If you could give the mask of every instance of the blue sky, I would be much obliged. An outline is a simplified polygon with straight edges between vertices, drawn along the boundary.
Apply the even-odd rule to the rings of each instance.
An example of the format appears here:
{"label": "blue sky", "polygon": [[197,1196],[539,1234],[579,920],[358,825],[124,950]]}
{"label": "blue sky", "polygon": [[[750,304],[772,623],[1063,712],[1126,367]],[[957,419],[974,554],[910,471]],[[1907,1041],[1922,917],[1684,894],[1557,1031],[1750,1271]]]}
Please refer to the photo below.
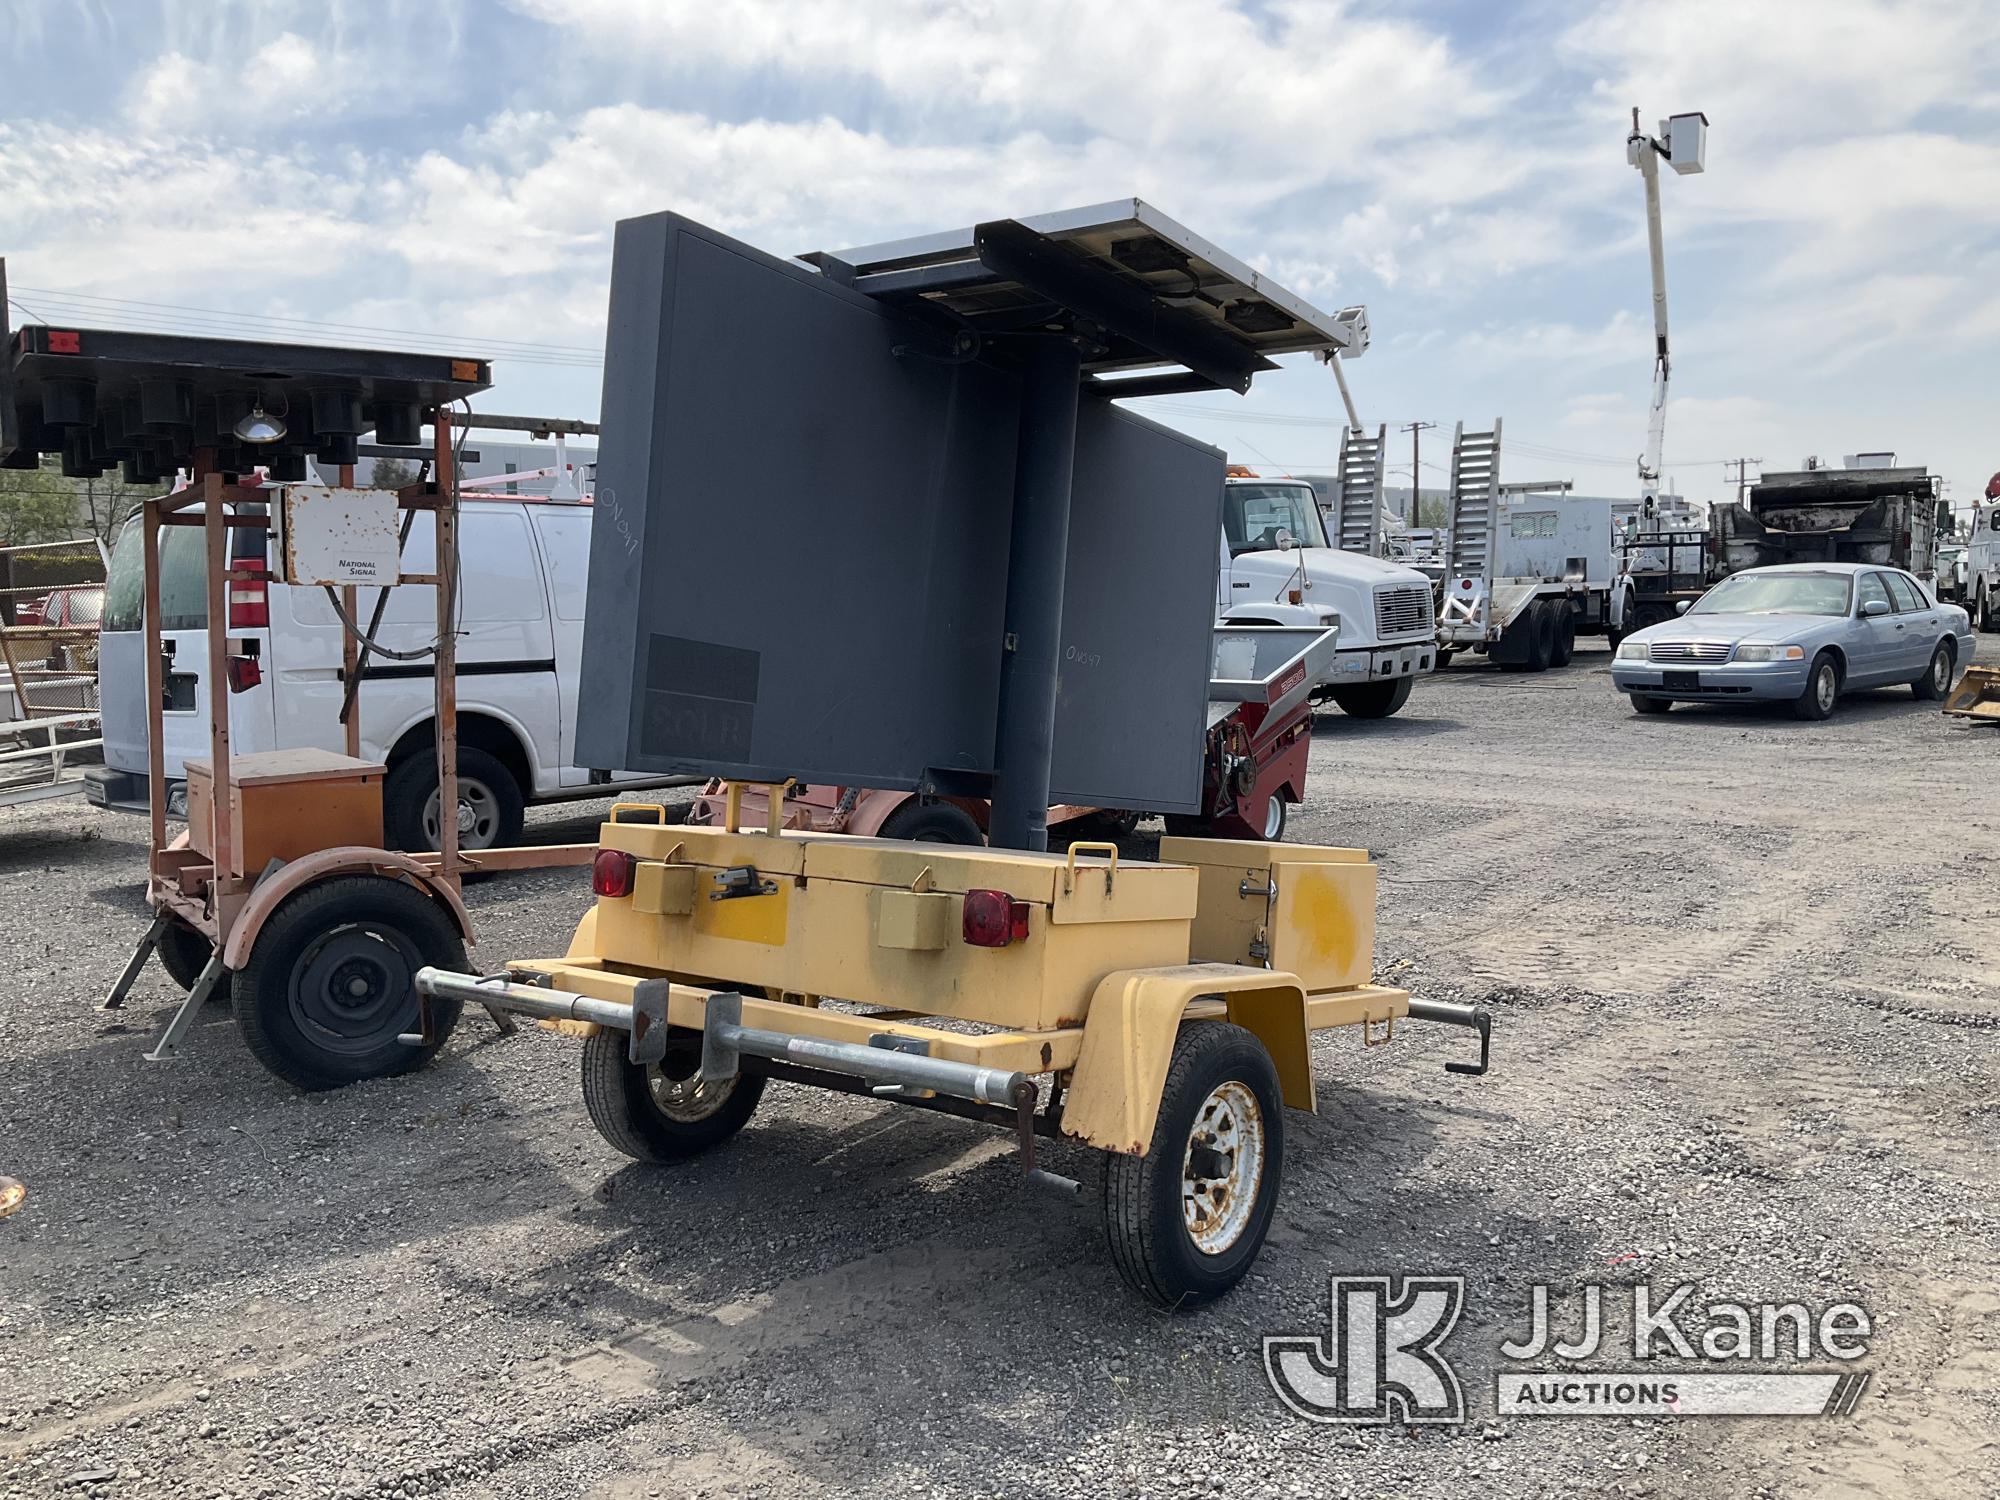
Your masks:
{"label": "blue sky", "polygon": [[[387,345],[430,333],[497,361],[492,408],[594,416],[613,221],[670,208],[787,255],[1137,194],[1325,307],[1368,305],[1374,348],[1347,368],[1365,423],[1429,420],[1425,483],[1441,483],[1451,425],[1505,419],[1507,478],[1570,478],[1593,493],[1635,493],[1652,343],[1639,178],[1622,159],[1628,118],[1702,109],[1712,121],[1707,174],[1664,182],[1676,366],[1665,472],[1695,500],[1724,493],[1724,458],[1759,456],[1768,468],[1884,447],[1945,474],[1962,502],[1999,467],[1992,349],[2000,330],[2000,8],[1986,0],[1624,0],[1566,4],[1017,0],[450,0],[247,4],[229,0],[0,0],[9,64],[0,98],[0,244],[19,303],[50,320],[222,326],[208,309],[236,315],[239,331],[310,336],[312,322],[379,328]],[[1263,378],[1248,399],[1211,395],[1157,403],[1154,414],[1259,465],[1324,469],[1336,455],[1341,409],[1329,376],[1311,364]]]}

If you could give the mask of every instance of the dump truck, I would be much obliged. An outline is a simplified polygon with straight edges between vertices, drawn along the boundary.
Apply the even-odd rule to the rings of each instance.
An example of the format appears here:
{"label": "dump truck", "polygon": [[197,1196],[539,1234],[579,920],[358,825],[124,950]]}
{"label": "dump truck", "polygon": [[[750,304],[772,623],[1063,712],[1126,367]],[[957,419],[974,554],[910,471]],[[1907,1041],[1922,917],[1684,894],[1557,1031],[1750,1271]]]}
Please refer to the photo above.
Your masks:
{"label": "dump truck", "polygon": [[1717,505],[1711,515],[1710,581],[1753,567],[1800,562],[1881,563],[1908,571],[1929,585],[1934,584],[1936,520],[1942,481],[1922,467],[1894,465],[1894,455],[1863,454],[1849,459],[1844,467],[1815,466],[1796,471],[1767,473],[1749,488],[1745,503]]}

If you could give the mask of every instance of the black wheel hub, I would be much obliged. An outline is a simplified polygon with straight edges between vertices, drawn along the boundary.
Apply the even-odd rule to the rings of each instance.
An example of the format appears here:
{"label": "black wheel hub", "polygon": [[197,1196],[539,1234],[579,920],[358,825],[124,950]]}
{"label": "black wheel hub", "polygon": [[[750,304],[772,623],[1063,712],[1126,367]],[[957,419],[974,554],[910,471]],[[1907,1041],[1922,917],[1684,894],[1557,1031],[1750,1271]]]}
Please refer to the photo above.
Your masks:
{"label": "black wheel hub", "polygon": [[321,934],[308,944],[293,967],[288,988],[291,1016],[302,1032],[327,1051],[351,1055],[373,1052],[414,1023],[417,1008],[412,976],[423,961],[406,935],[388,928],[356,924]]}

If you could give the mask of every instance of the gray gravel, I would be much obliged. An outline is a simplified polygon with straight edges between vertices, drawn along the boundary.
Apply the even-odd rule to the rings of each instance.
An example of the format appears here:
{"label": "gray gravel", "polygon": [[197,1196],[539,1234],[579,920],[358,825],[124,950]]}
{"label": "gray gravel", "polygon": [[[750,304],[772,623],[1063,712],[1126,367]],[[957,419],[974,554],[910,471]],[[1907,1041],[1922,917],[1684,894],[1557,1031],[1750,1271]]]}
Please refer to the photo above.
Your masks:
{"label": "gray gravel", "polygon": [[[1900,691],[1861,697],[1819,726],[1758,709],[1631,716],[1588,646],[1570,669],[1531,680],[1455,666],[1384,724],[1322,716],[1294,839],[1367,845],[1382,862],[1378,969],[1426,997],[1483,1001],[1500,1012],[1495,1073],[1479,1081],[1444,1074],[1467,1035],[1412,1027],[1378,1050],[1346,1032],[1319,1039],[1320,1116],[1294,1116],[1280,1217],[1255,1276],[1220,1306],[1174,1319],[1135,1304],[1108,1266],[1095,1217],[1024,1192],[1000,1136],[909,1110],[774,1088],[753,1127],[723,1151],[679,1169],[635,1167],[597,1139],[576,1097],[576,1044],[533,1031],[504,1041],[470,1017],[436,1066],[415,1078],[301,1098],[260,1071],[219,1009],[171,1065],[140,1060],[176,993],[151,969],[121,1018],[94,1008],[143,925],[141,823],[74,805],[0,814],[0,1169],[28,1182],[29,1204],[0,1227],[0,1496],[742,1496],[883,1490],[921,1495],[1970,1496],[2000,1493],[1994,1126],[2000,1119],[1993,971],[1996,733],[1950,724]],[[1852,1420],[1493,1420],[1495,1346],[1522,1327],[1527,1286],[1602,1280],[1864,1304],[1877,1316],[1872,1389]],[[1463,1428],[1341,1430],[1291,1418],[1263,1383],[1260,1337],[1323,1330],[1328,1273],[1463,1273],[1469,1307],[1452,1343],[1473,1404]],[[498,879],[470,889],[482,964],[561,950],[586,899],[581,870]],[[550,838],[589,838],[595,803],[533,814]],[[1055,1149],[1055,1169],[1091,1174],[1088,1152]]]}

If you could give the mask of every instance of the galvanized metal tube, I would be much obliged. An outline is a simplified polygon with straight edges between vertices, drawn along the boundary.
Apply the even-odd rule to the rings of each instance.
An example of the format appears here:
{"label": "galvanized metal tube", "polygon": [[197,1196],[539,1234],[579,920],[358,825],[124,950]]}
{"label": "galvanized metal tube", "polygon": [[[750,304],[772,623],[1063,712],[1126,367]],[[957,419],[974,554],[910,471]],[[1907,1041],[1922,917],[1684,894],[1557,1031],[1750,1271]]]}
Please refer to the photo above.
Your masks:
{"label": "galvanized metal tube", "polygon": [[1412,998],[1408,1003],[1409,1019],[1430,1021],[1476,1029],[1479,1025],[1479,1010],[1473,1006]]}
{"label": "galvanized metal tube", "polygon": [[826,1040],[712,1021],[709,1027],[725,1045],[754,1056],[813,1065],[856,1076],[949,1094],[983,1103],[1011,1104],[1016,1087],[1025,1082],[1026,1074],[888,1049]]}
{"label": "galvanized metal tube", "polygon": [[628,1005],[548,988],[508,982],[484,982],[473,976],[427,966],[418,970],[413,983],[420,994],[435,998],[454,998],[475,1004],[545,1019],[588,1021],[623,1031],[633,1030],[633,1008]]}

